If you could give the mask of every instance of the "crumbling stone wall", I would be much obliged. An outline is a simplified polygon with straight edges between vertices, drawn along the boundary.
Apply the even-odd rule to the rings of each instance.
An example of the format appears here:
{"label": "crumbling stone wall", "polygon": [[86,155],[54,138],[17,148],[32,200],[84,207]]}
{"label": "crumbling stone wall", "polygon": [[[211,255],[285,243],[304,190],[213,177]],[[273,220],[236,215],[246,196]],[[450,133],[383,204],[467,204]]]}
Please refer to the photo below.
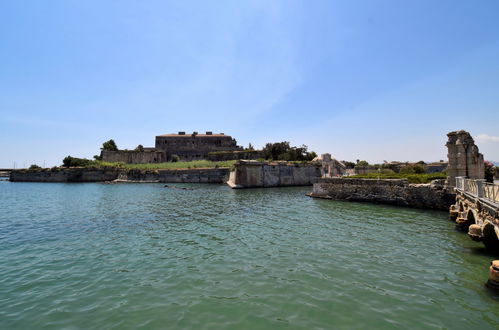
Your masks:
{"label": "crumbling stone wall", "polygon": [[114,168],[104,169],[72,168],[57,168],[52,170],[48,169],[36,170],[13,170],[10,176],[10,181],[15,182],[97,182],[112,181],[118,179],[123,181],[142,182],[183,183],[224,183],[228,180],[230,168],[197,169],[159,170],[130,170]]}
{"label": "crumbling stone wall", "polygon": [[330,153],[325,153],[315,158],[314,158],[313,162],[317,162],[321,164],[321,177],[335,177],[344,175],[346,172],[346,166],[341,162],[332,157]]}
{"label": "crumbling stone wall", "polygon": [[180,157],[180,160],[187,161],[203,159],[207,159],[210,152],[243,150],[242,147],[237,146],[236,140],[229,136],[222,133],[218,134],[213,134],[210,132],[206,132],[206,134],[199,134],[195,132],[191,134],[185,134],[185,132],[180,132],[177,134],[171,134],[156,136],[155,149],[165,152],[167,156],[176,155]]}
{"label": "crumbling stone wall", "polygon": [[456,177],[466,177],[472,179],[484,179],[484,161],[483,157],[470,134],[463,130],[458,131],[454,131],[447,134],[448,138],[446,145],[448,149],[448,158],[449,162],[447,167],[448,179],[447,185],[450,187],[455,187],[456,181]]}
{"label": "crumbling stone wall", "polygon": [[245,188],[268,187],[297,186],[304,186],[311,185],[315,179],[321,176],[321,165],[316,163],[308,164],[301,164],[281,162],[267,162],[245,161],[239,161],[235,166],[235,170],[230,173],[230,178],[227,184],[233,188]]}
{"label": "crumbling stone wall", "polygon": [[404,179],[386,180],[347,178],[320,178],[315,180],[312,192],[309,196],[323,198],[374,203],[388,204],[421,208],[447,210],[455,201],[455,194],[451,193],[444,187],[443,182],[436,182],[432,184],[410,184]]}
{"label": "crumbling stone wall", "polygon": [[166,155],[164,151],[149,150],[143,151],[136,151],[121,150],[117,151],[101,151],[101,157],[103,161],[108,162],[122,162],[128,164],[137,164],[156,163],[160,163],[168,161]]}
{"label": "crumbling stone wall", "polygon": [[53,168],[53,169],[29,170],[15,170],[10,173],[10,181],[15,182],[97,182],[110,181],[114,180],[118,177],[120,170],[112,168],[106,169],[69,168]]}

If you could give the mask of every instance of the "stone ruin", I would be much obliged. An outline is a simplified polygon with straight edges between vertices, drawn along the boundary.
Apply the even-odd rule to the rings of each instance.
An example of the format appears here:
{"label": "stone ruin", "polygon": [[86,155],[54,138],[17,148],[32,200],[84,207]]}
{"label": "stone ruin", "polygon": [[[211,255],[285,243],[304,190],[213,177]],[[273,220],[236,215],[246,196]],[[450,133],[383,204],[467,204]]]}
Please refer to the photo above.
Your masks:
{"label": "stone ruin", "polygon": [[346,166],[341,162],[332,157],[330,153],[325,153],[313,159],[313,162],[317,162],[321,163],[321,177],[336,177],[343,176],[346,172]]}
{"label": "stone ruin", "polygon": [[448,161],[449,159],[447,170],[448,177],[447,182],[447,187],[455,187],[456,183],[456,177],[466,177],[470,179],[484,179],[484,159],[470,134],[467,131],[461,130],[459,131],[454,131],[447,134],[448,138],[446,145],[448,149]]}

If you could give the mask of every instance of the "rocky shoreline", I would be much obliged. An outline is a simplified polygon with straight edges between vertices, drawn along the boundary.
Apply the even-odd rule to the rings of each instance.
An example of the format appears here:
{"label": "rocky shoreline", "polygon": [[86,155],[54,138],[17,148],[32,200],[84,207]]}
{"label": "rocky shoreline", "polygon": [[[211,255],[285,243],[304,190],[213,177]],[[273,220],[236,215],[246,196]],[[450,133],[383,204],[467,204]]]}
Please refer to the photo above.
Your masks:
{"label": "rocky shoreline", "polygon": [[384,179],[380,180],[374,179],[342,178],[320,178],[315,180],[312,191],[309,195],[310,197],[331,199],[396,205],[428,209],[448,210],[451,205],[455,202],[455,193],[451,190],[446,189],[441,180],[436,180],[430,184],[409,184],[407,180],[403,179]]}

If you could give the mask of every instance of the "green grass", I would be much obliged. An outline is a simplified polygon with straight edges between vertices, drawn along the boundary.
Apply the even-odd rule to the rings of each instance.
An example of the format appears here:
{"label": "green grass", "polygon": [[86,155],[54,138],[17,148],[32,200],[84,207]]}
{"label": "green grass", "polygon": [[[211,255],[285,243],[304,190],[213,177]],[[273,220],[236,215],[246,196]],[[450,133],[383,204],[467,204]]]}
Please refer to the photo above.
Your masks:
{"label": "green grass", "polygon": [[[90,160],[88,164],[84,166],[78,166],[76,167],[91,169],[117,169],[115,168],[126,169],[151,170],[166,169],[185,169],[208,168],[232,168],[237,161],[236,160],[224,161],[212,161],[204,160],[185,162],[168,162],[162,163],[140,164],[126,164],[122,162],[107,162],[96,160]],[[40,169],[25,169],[22,171],[58,171],[63,169],[66,167],[61,166],[59,167]],[[69,168],[75,168],[74,166]]]}
{"label": "green grass", "polygon": [[409,183],[429,183],[433,180],[440,179],[447,179],[447,173],[413,174],[389,173],[369,173],[366,174],[350,176],[347,178],[354,178],[377,179],[407,179]]}
{"label": "green grass", "polygon": [[217,168],[226,167],[230,168],[235,164],[236,160],[226,161],[217,161],[219,162],[204,160],[197,160],[199,161],[181,162],[172,162],[149,164],[121,164],[120,167],[128,169],[152,170],[161,169],[183,169],[206,168]]}

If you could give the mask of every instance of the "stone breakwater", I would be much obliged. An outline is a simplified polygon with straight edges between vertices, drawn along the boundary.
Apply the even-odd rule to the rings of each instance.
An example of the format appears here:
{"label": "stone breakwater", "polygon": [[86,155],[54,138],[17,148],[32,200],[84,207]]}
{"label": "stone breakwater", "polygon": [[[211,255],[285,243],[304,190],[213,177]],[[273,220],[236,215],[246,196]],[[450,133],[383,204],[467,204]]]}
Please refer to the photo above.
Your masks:
{"label": "stone breakwater", "polygon": [[311,185],[315,179],[321,176],[321,172],[320,165],[316,164],[306,164],[279,162],[269,162],[247,161],[242,160],[235,164],[235,170],[230,173],[230,177],[227,183],[231,188],[257,188],[293,186],[304,186]]}
{"label": "stone breakwater", "polygon": [[223,183],[227,181],[229,176],[229,168],[199,169],[158,170],[128,170],[111,168],[109,169],[67,168],[69,169],[41,170],[34,171],[24,170],[20,170],[12,171],[10,175],[10,181],[15,182],[104,182],[108,181],[131,182],[150,182],[173,183]]}
{"label": "stone breakwater", "polygon": [[309,195],[313,197],[352,201],[399,205],[419,208],[447,210],[455,201],[455,194],[445,188],[442,182],[434,182],[431,184],[409,184],[407,180],[403,179],[385,180],[370,179],[342,178],[317,178],[313,184],[313,190]]}

